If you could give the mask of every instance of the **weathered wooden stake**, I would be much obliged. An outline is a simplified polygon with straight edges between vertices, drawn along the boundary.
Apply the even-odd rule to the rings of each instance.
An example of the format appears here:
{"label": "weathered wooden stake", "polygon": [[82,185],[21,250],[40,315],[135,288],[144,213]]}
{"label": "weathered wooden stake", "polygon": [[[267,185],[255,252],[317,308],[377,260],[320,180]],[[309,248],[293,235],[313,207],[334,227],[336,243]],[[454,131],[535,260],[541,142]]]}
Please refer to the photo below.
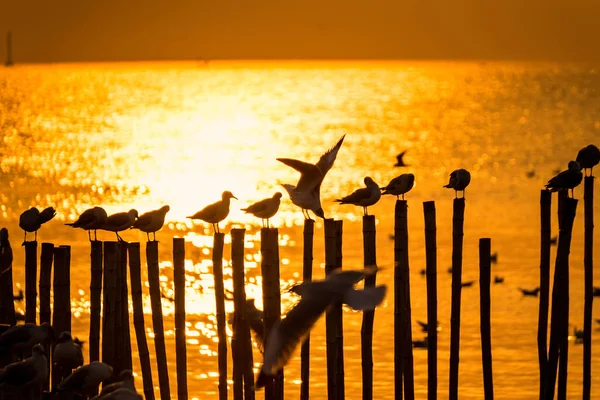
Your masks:
{"label": "weathered wooden stake", "polygon": [[[303,239],[304,237],[303,258],[303,281],[308,282],[312,281],[313,251],[314,225],[314,220],[310,219],[305,219],[304,224]],[[300,400],[309,400],[310,356],[310,335],[308,335],[301,348],[301,389]]]}
{"label": "weathered wooden stake", "polygon": [[102,274],[103,250],[101,241],[90,241],[91,249],[90,259],[91,263],[90,286],[90,321],[89,344],[89,361],[100,361],[100,330],[102,299]]}
{"label": "weathered wooden stake", "polygon": [[541,225],[540,248],[540,292],[538,326],[537,343],[538,341],[538,353],[540,377],[540,398],[542,398],[544,387],[545,372],[548,356],[547,336],[548,324],[549,295],[550,279],[550,266],[551,212],[551,203],[552,197],[550,192],[546,190],[541,190],[540,197],[540,217]]}
{"label": "weathered wooden stake", "polygon": [[[338,400],[337,372],[337,352],[336,339],[337,323],[334,310],[331,307],[326,314],[326,339],[327,385],[328,400]],[[325,235],[325,273],[328,275],[337,268],[336,262],[337,252],[336,248],[337,246],[336,233],[337,227],[334,219],[325,219],[324,233]]]}
{"label": "weathered wooden stake", "polygon": [[149,288],[152,310],[152,317],[157,364],[161,400],[170,400],[170,391],[164,331],[161,297],[158,246],[159,242],[155,241],[147,242],[146,249],[146,255],[147,259]]}
{"label": "weathered wooden stake", "polygon": [[223,257],[224,233],[214,233],[213,255],[212,253],[214,283],[216,306],[217,332],[218,334],[218,363],[219,381],[218,385],[219,395],[219,400],[223,400],[227,399],[227,346],[226,325],[225,304],[223,274]]}
{"label": "weathered wooden stake", "polygon": [[117,255],[118,261],[116,267],[116,274],[115,281],[116,279],[115,313],[115,344],[114,354],[113,375],[114,377],[118,376],[123,369],[124,355],[124,348],[123,335],[124,331],[123,318],[122,278],[122,263],[123,259],[122,248],[122,242],[119,242],[118,257]]}
{"label": "weathered wooden stake", "polygon": [[25,323],[37,323],[36,319],[37,281],[37,241],[24,242],[25,250]]}
{"label": "weathered wooden stake", "polygon": [[[337,320],[336,339],[336,345],[337,349],[336,354],[336,375],[337,373],[336,382],[338,393],[338,399],[343,400],[345,399],[345,380],[344,357],[343,334],[343,317],[342,306],[340,303],[337,308],[334,308],[335,316]],[[336,269],[342,269],[342,245],[343,221],[339,220],[335,220],[336,228]]]}
{"label": "weathered wooden stake", "polygon": [[437,298],[437,263],[436,210],[434,201],[428,201],[423,203],[425,227],[426,272],[427,290],[427,314],[428,328],[427,332],[428,346],[428,399],[433,400],[437,399]]}
{"label": "weathered wooden stake", "polygon": [[591,345],[592,323],[593,291],[593,257],[594,201],[594,176],[589,176],[584,178],[584,215],[585,219],[584,236],[584,310],[583,367],[583,400],[589,400],[591,396]]}
{"label": "weathered wooden stake", "polygon": [[491,301],[490,294],[491,272],[491,239],[487,238],[482,238],[479,242],[480,280],[480,324],[482,357],[482,363],[484,379],[484,400],[493,400],[494,396],[493,387],[492,360],[491,339]]}
{"label": "weathered wooden stake", "polygon": [[185,298],[186,283],[185,262],[185,238],[173,238],[173,257],[174,271],[173,271],[175,306],[175,330],[176,352],[177,390],[179,400],[188,400],[187,379],[187,366],[186,343],[186,321]]}
{"label": "weathered wooden stake", "polygon": [[0,310],[0,324],[7,324],[12,326],[16,324],[16,317],[13,296],[13,283],[12,272],[13,254],[9,239],[9,234],[7,228],[2,228],[0,231]]}
{"label": "weathered wooden stake", "polygon": [[[65,331],[71,332],[71,314],[70,291],[70,246],[59,246],[54,248],[54,278],[53,282],[54,304],[52,316],[52,326],[57,335]],[[68,376],[72,372],[69,370],[61,370],[58,368],[52,368],[52,388],[56,387],[64,377]]]}
{"label": "weathered wooden stake", "polygon": [[136,336],[137,341],[143,380],[143,386],[144,396],[146,400],[154,400],[154,391],[151,366],[149,354],[149,350],[146,337],[146,332],[144,319],[143,306],[140,253],[140,243],[129,243],[128,250],[132,299],[133,307],[133,319]]}
{"label": "weathered wooden stake", "polygon": [[462,272],[463,236],[465,201],[463,197],[459,199],[454,199],[453,208],[452,272],[452,291],[451,314],[450,356],[450,365],[449,396],[450,400],[458,400],[459,353],[460,343],[460,316],[461,306]]}
{"label": "weathered wooden stake", "polygon": [[[50,243],[42,243],[41,249],[40,268],[39,295],[40,293],[40,324],[45,323],[51,323],[51,281],[52,267],[54,255],[54,244]],[[50,339],[49,338],[42,343],[45,349],[51,349]],[[43,389],[48,391],[50,381],[48,377],[43,385]],[[51,352],[47,353],[48,368],[50,368]]]}
{"label": "weathered wooden stake", "polygon": [[[561,342],[560,341],[559,358],[558,383],[557,396],[557,400],[566,400],[567,396],[568,355],[569,307],[569,277],[568,254],[567,256],[566,267],[566,272],[564,276],[565,281],[561,283],[560,289],[562,298],[565,304],[562,304],[563,310],[561,317],[562,330],[563,330]],[[561,208],[563,214],[559,223],[564,225],[565,211],[566,204],[568,200],[568,192],[564,190],[558,193],[559,200],[559,204],[564,204]]]}
{"label": "weathered wooden stake", "polygon": [[[374,310],[369,311],[364,311],[361,330],[361,356],[362,362],[363,400],[368,399],[373,399],[373,356],[372,349],[374,316]],[[376,255],[376,228],[374,215],[363,216],[363,263],[365,268],[377,266]],[[376,274],[365,276],[364,287],[374,287],[376,284]]]}
{"label": "weathered wooden stake", "polygon": [[131,340],[129,318],[129,294],[127,280],[128,242],[120,242],[120,267],[119,272],[120,274],[119,283],[121,302],[121,325],[124,329],[122,331],[118,331],[121,339],[121,347],[123,351],[121,358],[121,370],[127,369],[132,370],[132,357]]}
{"label": "weathered wooden stake", "polygon": [[118,296],[117,277],[118,266],[120,262],[119,251],[119,242],[107,241],[104,245],[103,288],[102,317],[102,362],[112,366],[115,365],[116,357],[115,351],[117,337],[116,328],[116,300]]}

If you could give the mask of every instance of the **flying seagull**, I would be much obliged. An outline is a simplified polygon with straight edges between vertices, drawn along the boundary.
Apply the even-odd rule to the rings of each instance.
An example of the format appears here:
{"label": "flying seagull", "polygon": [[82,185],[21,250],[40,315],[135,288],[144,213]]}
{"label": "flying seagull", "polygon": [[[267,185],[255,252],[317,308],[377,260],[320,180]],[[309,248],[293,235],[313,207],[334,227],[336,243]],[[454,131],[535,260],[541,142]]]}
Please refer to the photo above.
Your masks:
{"label": "flying seagull", "polygon": [[34,241],[38,240],[37,239],[37,232],[41,227],[41,225],[51,220],[56,214],[56,210],[52,207],[48,207],[41,212],[35,207],[33,207],[28,210],[24,211],[20,216],[19,222],[19,226],[24,232],[24,242],[26,242],[27,232],[35,232]]}
{"label": "flying seagull", "polygon": [[156,242],[156,231],[160,230],[164,224],[166,213],[171,209],[167,204],[159,209],[147,212],[138,217],[138,218],[134,223],[131,229],[138,229],[143,232],[147,233],[147,239],[150,243],[149,233],[153,233],[153,238]]}
{"label": "flying seagull", "polygon": [[415,179],[414,174],[409,173],[407,174],[403,174],[399,176],[394,178],[389,182],[387,186],[381,188],[383,195],[389,194],[394,195],[398,198],[401,194],[403,201],[404,199],[404,195],[408,192],[413,188]]}
{"label": "flying seagull", "polygon": [[192,219],[198,219],[212,224],[215,233],[220,233],[218,223],[225,219],[228,216],[230,207],[230,198],[238,199],[229,191],[224,191],[222,194],[222,198],[221,200],[207,206],[193,215],[186,217]]}
{"label": "flying seagull", "polygon": [[590,171],[590,177],[593,173],[593,167],[600,162],[600,150],[596,145],[591,144],[579,150],[576,160],[585,172],[588,168]]}
{"label": "flying seagull", "polygon": [[397,160],[396,164],[393,166],[398,167],[406,167],[410,165],[405,164],[403,160],[404,155],[406,154],[407,150],[404,150],[396,156]]}
{"label": "flying seagull", "polygon": [[465,188],[469,185],[471,178],[470,172],[465,169],[460,169],[453,171],[450,175],[449,183],[442,187],[453,189],[455,190],[455,198],[458,198],[458,192],[461,191],[463,192],[463,199],[465,195]]}
{"label": "flying seagull", "polygon": [[271,198],[267,198],[257,202],[241,210],[253,215],[261,219],[262,221],[263,227],[265,227],[265,219],[266,221],[266,227],[269,227],[269,219],[274,216],[277,212],[279,208],[282,195],[280,192],[276,192]]}
{"label": "flying seagull", "polygon": [[568,169],[561,172],[557,175],[548,181],[546,188],[552,192],[571,189],[571,197],[575,196],[574,195],[574,188],[580,184],[583,178],[583,175],[581,171],[581,167],[577,161],[570,161],[568,165]]}
{"label": "flying seagull", "polygon": [[300,301],[287,313],[285,317],[274,325],[271,330],[265,344],[263,364],[256,381],[256,388],[261,389],[288,362],[293,352],[304,340],[314,325],[327,309],[336,303],[341,302],[356,310],[372,310],[383,301],[386,293],[386,285],[361,289],[354,289],[354,285],[369,275],[376,273],[377,267],[363,270],[334,271],[325,280],[299,283],[289,290],[301,296]]}
{"label": "flying seagull", "polygon": [[378,185],[369,177],[365,177],[364,182],[366,187],[358,189],[349,195],[339,199],[334,200],[342,204],[350,204],[363,207],[364,216],[368,215],[368,211],[367,207],[373,205],[377,203],[381,197],[381,191]]}
{"label": "flying seagull", "polygon": [[105,223],[107,219],[107,214],[105,210],[101,207],[93,207],[83,212],[75,222],[64,224],[75,228],[80,228],[88,232],[88,237],[91,242],[91,236],[90,231],[94,230],[94,240],[97,240],[97,229],[100,229]]}
{"label": "flying seagull", "polygon": [[293,168],[302,174],[296,186],[287,183],[282,185],[288,193],[293,204],[301,208],[305,219],[311,219],[307,211],[311,209],[318,217],[325,218],[320,199],[320,188],[324,178],[333,165],[339,150],[346,135],[343,135],[339,140],[336,145],[322,155],[316,165],[298,160],[286,158],[277,158],[277,160]]}
{"label": "flying seagull", "polygon": [[100,229],[102,230],[114,232],[116,235],[119,242],[123,241],[118,232],[120,232],[131,228],[135,222],[138,216],[138,210],[132,209],[127,212],[122,212],[110,215]]}
{"label": "flying seagull", "polygon": [[519,292],[520,290],[524,296],[532,296],[537,297],[540,290],[540,289],[541,288],[537,287],[533,289],[528,289],[518,288]]}

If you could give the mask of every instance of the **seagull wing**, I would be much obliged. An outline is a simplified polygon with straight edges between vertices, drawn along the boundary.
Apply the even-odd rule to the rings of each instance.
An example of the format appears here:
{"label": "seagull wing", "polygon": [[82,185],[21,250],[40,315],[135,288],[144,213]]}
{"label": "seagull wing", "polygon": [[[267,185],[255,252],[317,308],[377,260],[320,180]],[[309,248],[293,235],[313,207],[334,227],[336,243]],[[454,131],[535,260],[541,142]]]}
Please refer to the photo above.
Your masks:
{"label": "seagull wing", "polygon": [[220,201],[207,206],[203,209],[199,211],[189,218],[194,219],[203,219],[201,220],[209,219],[213,218],[216,213],[218,209]]}
{"label": "seagull wing", "polygon": [[367,188],[362,188],[355,191],[349,195],[335,201],[339,202],[343,204],[354,204],[366,198],[369,198],[371,193],[369,189]]}
{"label": "seagull wing", "polygon": [[301,175],[297,185],[296,186],[296,190],[303,191],[307,191],[312,189],[319,184],[323,177],[322,172],[318,166],[305,162],[299,160],[284,158],[278,158],[277,160],[294,169],[301,173]]}
{"label": "seagull wing", "polygon": [[360,290],[352,289],[347,291],[344,297],[343,302],[355,310],[372,310],[382,302],[385,297],[388,288],[384,285],[374,287],[368,287]]}
{"label": "seagull wing", "polygon": [[0,384],[4,383],[13,386],[20,386],[24,385],[36,377],[37,373],[33,359],[30,358],[25,360],[14,363],[9,365],[4,369],[0,375]]}
{"label": "seagull wing", "polygon": [[64,224],[75,228],[81,227],[95,221],[96,217],[93,209],[89,209],[85,211],[84,211],[75,222]]}
{"label": "seagull wing", "polygon": [[153,219],[154,211],[150,211],[143,214],[136,220],[132,227],[133,228],[137,228],[145,226],[151,223]]}
{"label": "seagull wing", "polygon": [[257,202],[241,210],[247,213],[253,213],[260,212],[264,210],[268,207],[269,202],[272,198],[268,198]]}
{"label": "seagull wing", "polygon": [[404,165],[403,158],[406,152],[406,149],[396,156],[397,160],[397,165],[399,166]]}
{"label": "seagull wing", "polygon": [[63,391],[74,390],[76,391],[81,389],[85,385],[89,372],[89,366],[92,364],[88,364],[77,369],[58,385],[58,390]]}
{"label": "seagull wing", "polygon": [[49,207],[40,212],[38,219],[38,224],[43,224],[53,219],[56,214],[56,212],[54,208],[53,207]]}
{"label": "seagull wing", "polygon": [[343,142],[345,135],[343,135],[336,144],[336,145],[322,155],[316,165],[321,171],[323,178],[332,167],[337,156],[337,154]]}
{"label": "seagull wing", "polygon": [[129,214],[125,212],[120,212],[122,213],[117,213],[112,215],[107,218],[106,225],[117,227],[124,225],[130,222],[131,220]]}

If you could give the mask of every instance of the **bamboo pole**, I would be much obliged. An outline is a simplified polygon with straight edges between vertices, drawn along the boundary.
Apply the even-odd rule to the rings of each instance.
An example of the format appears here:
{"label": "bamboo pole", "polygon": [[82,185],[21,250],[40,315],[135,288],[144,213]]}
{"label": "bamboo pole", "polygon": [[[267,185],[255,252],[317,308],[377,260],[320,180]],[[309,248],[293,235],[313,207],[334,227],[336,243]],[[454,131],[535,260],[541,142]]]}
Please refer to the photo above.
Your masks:
{"label": "bamboo pole", "polygon": [[175,307],[175,330],[176,352],[177,390],[179,400],[188,400],[187,379],[186,330],[185,289],[186,291],[185,254],[185,238],[173,238],[174,287]]}
{"label": "bamboo pole", "polygon": [[[312,281],[313,253],[314,231],[314,220],[305,218],[304,223],[303,240],[304,238],[303,253],[303,281],[308,282]],[[300,400],[309,400],[309,396],[310,358],[310,335],[308,335],[301,347],[301,389]]]}
{"label": "bamboo pole", "polygon": [[[559,357],[558,383],[557,396],[557,400],[566,400],[567,396],[568,355],[569,305],[569,277],[568,254],[566,257],[566,261],[562,261],[566,264],[565,269],[564,280],[561,284],[560,289],[562,298],[564,303],[562,304],[563,310],[560,322],[562,326],[562,336],[560,340]],[[564,204],[561,208],[562,212],[562,216],[559,223],[565,224],[565,212],[566,204],[569,200],[567,190],[559,191],[559,203]],[[569,248],[570,246],[570,238],[569,240]]]}
{"label": "bamboo pole", "polygon": [[458,400],[459,355],[460,341],[460,316],[462,280],[462,261],[464,228],[464,219],[465,201],[463,197],[459,199],[454,199],[453,208],[452,272],[452,292],[451,315],[450,357],[449,400]]}
{"label": "bamboo pole", "polygon": [[[361,349],[362,371],[362,379],[363,383],[362,396],[363,400],[369,400],[373,399],[373,353],[372,349],[373,341],[374,310],[363,312],[363,316],[361,332]],[[376,266],[376,228],[374,215],[363,216],[363,263],[365,268]],[[376,284],[376,274],[365,276],[364,287],[374,287]]]}
{"label": "bamboo pole", "polygon": [[123,328],[122,341],[123,354],[122,361],[122,369],[127,369],[132,370],[132,354],[130,329],[129,312],[129,294],[127,281],[128,243],[123,241],[120,244],[120,285],[121,303],[122,311],[121,315]]}
{"label": "bamboo pole", "polygon": [[110,241],[104,242],[103,291],[102,314],[102,362],[111,365],[115,365],[115,347],[116,331],[115,333],[116,323],[115,319],[116,313],[116,307],[115,300],[117,296],[117,269],[119,261],[119,246],[118,242]]}
{"label": "bamboo pole", "polygon": [[[58,334],[66,331],[71,332],[70,274],[70,246],[59,246],[54,248],[54,278],[53,282],[54,302],[52,317],[52,324],[54,331]],[[52,368],[52,387],[54,388],[61,382],[64,377],[68,376],[71,372],[70,370],[62,370],[59,368]]]}
{"label": "bamboo pole", "polygon": [[583,344],[584,348],[583,353],[583,400],[589,400],[591,396],[591,344],[592,322],[593,292],[593,255],[594,203],[594,176],[589,176],[584,178],[584,215],[585,219],[584,236],[584,333]]}
{"label": "bamboo pole", "polygon": [[116,273],[115,282],[116,280],[115,301],[115,326],[114,335],[115,339],[114,346],[115,344],[114,353],[113,376],[117,377],[124,368],[124,348],[123,335],[124,331],[123,316],[122,280],[122,242],[119,242],[117,258]]}
{"label": "bamboo pole", "polygon": [[550,280],[550,266],[551,212],[551,203],[552,197],[550,192],[546,190],[541,190],[540,197],[540,219],[541,223],[540,250],[540,293],[537,343],[538,341],[538,353],[540,377],[540,398],[542,397],[544,388],[545,370],[548,357],[547,335],[548,325],[549,294]]}
{"label": "bamboo pole", "polygon": [[426,273],[427,286],[428,334],[428,399],[433,400],[437,399],[437,302],[437,259],[436,216],[435,201],[428,201],[423,203],[425,226]]}
{"label": "bamboo pole", "polygon": [[213,253],[212,257],[213,263],[213,270],[216,307],[217,330],[218,336],[218,363],[219,381],[218,385],[219,395],[219,400],[226,400],[228,388],[227,385],[227,347],[226,324],[224,292],[223,273],[223,257],[224,233],[214,233]]}
{"label": "bamboo pole", "polygon": [[482,357],[482,363],[484,379],[484,400],[493,400],[494,396],[493,387],[492,360],[491,337],[491,301],[490,296],[491,270],[491,239],[487,238],[482,238],[479,242],[480,280],[480,324]]}
{"label": "bamboo pole", "polygon": [[[52,267],[54,255],[54,244],[50,243],[42,243],[41,249],[40,268],[39,295],[40,293],[40,324],[47,323],[51,323],[51,281]],[[45,349],[50,349],[50,338],[47,338],[42,344]],[[43,390],[48,390],[49,388],[50,381],[48,376],[43,385]],[[49,369],[51,364],[50,359],[51,355],[48,351],[47,364]]]}
{"label": "bamboo pole", "polygon": [[9,234],[7,228],[2,228],[0,231],[0,324],[16,325],[16,318],[13,295],[13,281],[12,272],[13,254],[9,239]]}
{"label": "bamboo pole", "polygon": [[[327,379],[327,388],[328,400],[338,400],[337,376],[336,367],[337,369],[336,356],[337,349],[336,344],[336,333],[337,327],[332,308],[326,312],[326,345]],[[327,276],[336,269],[336,258],[337,254],[336,249],[337,244],[336,237],[336,227],[335,220],[331,219],[325,219],[324,233],[325,235],[325,272]]]}
{"label": "bamboo pole", "polygon": [[[342,305],[340,304],[334,307],[337,328],[336,331],[336,345],[337,349],[336,354],[336,375],[337,373],[336,382],[338,393],[338,400],[345,400],[344,354],[343,337],[343,318]],[[336,269],[342,269],[342,244],[343,222],[341,220],[335,221],[336,227]]]}
{"label": "bamboo pole", "polygon": [[89,356],[90,362],[100,360],[100,332],[102,288],[102,273],[103,251],[101,241],[90,241],[91,248],[90,259],[91,264],[90,283],[90,321],[89,344]]}
{"label": "bamboo pole", "polygon": [[36,290],[37,278],[37,241],[32,241],[28,242],[24,242],[25,250],[25,323],[36,323],[36,306],[37,294]]}
{"label": "bamboo pole", "polygon": [[162,310],[158,250],[158,241],[149,241],[146,246],[146,254],[148,269],[148,274],[149,288],[152,310],[152,317],[157,364],[161,400],[170,400],[170,391],[168,371],[168,366],[166,352]]}
{"label": "bamboo pole", "polygon": [[[556,260],[552,296],[551,319],[550,340],[548,360],[546,367],[546,376],[544,380],[544,398],[549,400],[554,399],[555,387],[556,382],[559,357],[563,357],[564,346],[568,337],[568,310],[569,304],[568,294],[569,256],[573,224],[576,212],[577,200],[573,199],[566,199],[563,207],[561,228],[559,232],[559,237],[557,255]],[[561,373],[566,375],[567,370],[563,368]]]}
{"label": "bamboo pole", "polygon": [[129,243],[128,250],[131,288],[133,308],[133,319],[136,336],[137,341],[143,380],[143,386],[144,396],[146,400],[154,400],[154,391],[148,344],[147,343],[143,309],[143,303],[140,254],[140,243]]}

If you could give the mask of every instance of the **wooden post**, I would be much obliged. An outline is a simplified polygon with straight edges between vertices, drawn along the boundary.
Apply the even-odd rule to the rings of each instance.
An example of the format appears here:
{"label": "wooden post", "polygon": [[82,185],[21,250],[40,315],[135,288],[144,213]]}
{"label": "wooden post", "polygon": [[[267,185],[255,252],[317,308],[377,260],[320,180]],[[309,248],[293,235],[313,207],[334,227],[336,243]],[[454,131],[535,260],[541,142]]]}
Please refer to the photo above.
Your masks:
{"label": "wooden post", "polygon": [[437,399],[437,296],[437,259],[436,218],[435,201],[428,201],[423,203],[425,227],[426,272],[427,292],[428,349],[428,399],[433,400]]}
{"label": "wooden post", "polygon": [[214,239],[212,259],[213,263],[213,272],[215,293],[218,342],[218,363],[219,381],[218,385],[219,395],[219,400],[226,400],[228,388],[227,385],[227,345],[226,326],[225,305],[223,275],[223,257],[224,233],[214,233]]}
{"label": "wooden post", "polygon": [[16,325],[16,318],[13,295],[13,283],[12,272],[13,254],[9,239],[8,231],[5,227],[0,230],[0,324]]}
{"label": "wooden post", "polygon": [[116,267],[116,273],[115,310],[115,328],[114,332],[115,342],[114,355],[113,373],[113,377],[117,377],[124,368],[123,364],[124,358],[124,348],[123,335],[124,331],[123,320],[123,314],[122,283],[122,242],[119,242],[117,259],[118,261]]}
{"label": "wooden post", "polygon": [[459,353],[460,343],[460,321],[462,270],[463,236],[465,201],[463,197],[459,199],[454,199],[453,208],[453,224],[452,257],[452,291],[451,314],[450,356],[449,400],[458,400]]}
{"label": "wooden post", "polygon": [[176,352],[177,387],[178,399],[183,400],[188,400],[187,379],[187,366],[186,343],[186,321],[185,298],[186,283],[185,262],[185,238],[173,238],[173,255],[174,273],[173,271],[175,306],[175,330]]}
{"label": "wooden post", "polygon": [[128,248],[131,289],[133,308],[133,319],[137,342],[143,381],[144,398],[148,400],[154,400],[154,391],[151,366],[150,361],[148,344],[147,343],[143,309],[143,302],[141,278],[140,243],[129,243]]}
{"label": "wooden post", "polygon": [[148,276],[150,297],[151,301],[153,329],[155,337],[154,338],[157,362],[160,393],[161,400],[170,400],[170,391],[164,332],[162,307],[161,298],[158,247],[158,241],[147,242],[146,249],[146,253],[148,268]]}
{"label": "wooden post", "polygon": [[[395,269],[394,267],[395,319],[394,337],[395,343],[395,368],[399,368],[397,362],[402,364],[402,376],[404,391],[404,398],[407,400],[414,400],[414,383],[412,343],[412,334],[409,267],[408,246],[408,206],[406,200],[397,200],[395,205],[394,250]],[[396,394],[396,398],[401,398],[398,394]],[[398,383],[395,388],[398,390]]]}
{"label": "wooden post", "polygon": [[[373,358],[372,349],[374,316],[374,310],[369,311],[363,311],[363,317],[361,331],[361,349],[362,371],[362,379],[363,383],[362,396],[363,400],[369,400],[373,399]],[[363,217],[363,263],[365,268],[369,267],[373,267],[377,265],[376,258],[376,228],[374,215],[367,215]],[[376,284],[376,274],[365,276],[364,287],[374,287]]]}
{"label": "wooden post", "polygon": [[[328,400],[338,400],[337,374],[336,367],[337,369],[336,356],[337,349],[336,342],[336,334],[337,326],[333,311],[331,308],[326,313],[326,345],[327,379],[327,388]],[[336,235],[336,227],[335,220],[331,219],[325,219],[324,233],[325,235],[325,272],[327,276],[336,269],[337,244]]]}
{"label": "wooden post", "polygon": [[102,271],[103,253],[101,241],[92,241],[90,259],[91,263],[90,286],[90,321],[89,344],[89,356],[90,362],[100,360],[100,332],[102,289]]}
{"label": "wooden post", "polygon": [[[279,269],[278,228],[261,228],[261,268],[263,287],[264,320],[265,334],[265,338],[268,338],[273,325],[280,320],[281,308]],[[265,387],[265,399],[283,399],[283,371],[282,369],[272,382],[267,383]]]}
{"label": "wooden post", "polygon": [[129,318],[129,294],[127,280],[128,242],[120,242],[120,286],[121,308],[122,306],[121,317],[122,321],[121,324],[123,328],[122,334],[118,331],[121,336],[123,353],[121,360],[122,364],[121,365],[122,369],[127,369],[132,370],[132,355],[131,340]]}
{"label": "wooden post", "polygon": [[102,313],[102,362],[111,365],[115,365],[116,327],[116,310],[117,286],[117,269],[120,261],[119,254],[119,242],[107,241],[104,246],[103,292]]}
{"label": "wooden post", "polygon": [[491,301],[490,296],[491,270],[491,239],[487,238],[482,238],[479,242],[480,280],[480,324],[482,357],[482,363],[484,379],[484,400],[493,400],[494,396],[493,389],[492,359],[491,340]]}
{"label": "wooden post", "polygon": [[583,344],[584,348],[583,353],[583,400],[589,400],[591,396],[591,345],[592,323],[593,289],[593,257],[594,201],[594,176],[589,176],[584,178],[584,215],[585,219],[584,236],[584,333]]}
{"label": "wooden post", "polygon": [[[554,399],[554,395],[559,357],[567,356],[565,346],[569,344],[567,343],[568,333],[568,317],[569,303],[568,294],[569,256],[573,224],[576,212],[577,200],[573,199],[566,199],[562,211],[562,221],[559,233],[558,247],[556,261],[552,297],[550,341],[548,360],[546,367],[546,376],[544,380],[545,387],[544,392],[544,399]],[[561,386],[559,376],[559,391],[558,398],[565,394],[566,385]],[[566,368],[561,368],[561,375],[564,375],[564,382],[566,382]]]}
{"label": "wooden post", "polygon": [[[54,301],[54,311],[52,314],[52,326],[57,335],[65,331],[71,332],[70,273],[70,246],[59,246],[54,248],[54,279],[53,283]],[[52,387],[54,388],[60,383],[62,379],[70,374],[71,370],[61,370],[58,368],[52,368]]]}
{"label": "wooden post", "polygon": [[540,377],[540,398],[542,397],[544,389],[545,369],[547,363],[548,353],[547,339],[548,321],[549,297],[550,275],[550,266],[551,212],[551,203],[552,197],[550,192],[546,190],[541,190],[540,197],[540,219],[541,223],[540,250],[540,292],[537,343],[538,341],[538,353]]}
{"label": "wooden post", "polygon": [[[52,267],[54,255],[54,244],[50,243],[42,243],[41,249],[40,268],[39,295],[40,293],[40,324],[45,323],[51,323],[51,281]],[[51,350],[51,343],[49,338],[42,343],[45,349]],[[49,390],[50,379],[49,375],[48,377],[43,385],[43,390]],[[48,368],[50,368],[51,362],[50,363],[51,353],[47,351],[47,361]]]}
{"label": "wooden post", "polygon": [[37,241],[24,242],[25,250],[25,323],[37,323],[36,319],[37,281]]}
{"label": "wooden post", "polygon": [[[304,237],[303,258],[303,281],[308,282],[312,281],[313,252],[314,230],[314,220],[310,219],[305,219],[304,224],[303,239]],[[309,400],[309,396],[310,358],[310,336],[309,334],[301,347],[301,379],[300,400]]]}
{"label": "wooden post", "polygon": [[[336,345],[337,349],[336,354],[336,384],[338,392],[338,399],[343,400],[345,399],[344,357],[343,334],[343,318],[342,305],[340,304],[334,307],[337,329],[336,330]],[[335,220],[336,228],[336,269],[342,269],[342,243],[343,221],[339,220]]]}

